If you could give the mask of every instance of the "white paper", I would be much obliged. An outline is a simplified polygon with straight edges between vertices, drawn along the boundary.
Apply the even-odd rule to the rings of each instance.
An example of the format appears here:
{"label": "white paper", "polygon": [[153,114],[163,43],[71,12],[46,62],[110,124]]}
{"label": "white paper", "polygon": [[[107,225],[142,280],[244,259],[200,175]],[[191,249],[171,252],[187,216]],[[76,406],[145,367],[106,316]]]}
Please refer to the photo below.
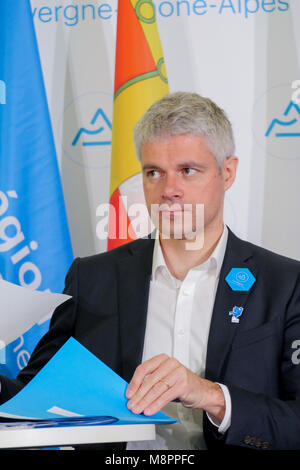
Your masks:
{"label": "white paper", "polygon": [[33,290],[13,284],[0,278],[0,347],[7,345],[13,341],[43,319],[49,318],[55,308],[70,298],[71,296],[63,294],[59,294],[48,292],[42,292]]}

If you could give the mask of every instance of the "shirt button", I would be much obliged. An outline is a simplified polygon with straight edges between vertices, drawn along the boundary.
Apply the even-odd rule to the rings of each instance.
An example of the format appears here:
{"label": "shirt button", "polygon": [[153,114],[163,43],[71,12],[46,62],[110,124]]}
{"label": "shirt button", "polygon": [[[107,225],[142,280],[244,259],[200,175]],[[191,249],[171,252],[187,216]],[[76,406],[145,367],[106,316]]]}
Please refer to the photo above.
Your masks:
{"label": "shirt button", "polygon": [[181,330],[178,330],[178,335],[180,336],[184,336],[185,332],[183,329],[179,329]]}
{"label": "shirt button", "polygon": [[189,290],[185,289],[183,291],[183,295],[186,296],[188,296],[190,294]]}

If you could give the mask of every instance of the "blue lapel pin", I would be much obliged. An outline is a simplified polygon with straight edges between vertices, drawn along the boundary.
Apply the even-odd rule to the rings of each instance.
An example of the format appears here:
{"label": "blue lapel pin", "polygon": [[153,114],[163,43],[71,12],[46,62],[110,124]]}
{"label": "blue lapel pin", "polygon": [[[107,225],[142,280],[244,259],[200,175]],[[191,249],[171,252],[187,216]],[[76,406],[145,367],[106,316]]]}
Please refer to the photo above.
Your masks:
{"label": "blue lapel pin", "polygon": [[230,287],[233,291],[249,291],[253,285],[256,280],[252,273],[251,272],[248,268],[232,268],[227,276],[226,276],[225,280]]}
{"label": "blue lapel pin", "polygon": [[245,308],[241,307],[234,306],[232,310],[232,311],[229,312],[229,315],[231,315],[231,322],[234,323],[239,323],[240,319],[239,318],[242,314],[244,309]]}

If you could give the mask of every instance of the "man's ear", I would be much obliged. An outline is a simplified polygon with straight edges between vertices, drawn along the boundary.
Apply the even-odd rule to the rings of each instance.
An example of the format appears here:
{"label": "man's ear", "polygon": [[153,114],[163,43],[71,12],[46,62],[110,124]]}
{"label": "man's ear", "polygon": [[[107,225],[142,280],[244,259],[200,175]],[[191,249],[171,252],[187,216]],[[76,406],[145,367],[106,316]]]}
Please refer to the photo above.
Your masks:
{"label": "man's ear", "polygon": [[222,165],[222,171],[224,183],[224,189],[227,190],[231,187],[235,180],[238,163],[238,158],[235,156],[230,156],[225,159]]}

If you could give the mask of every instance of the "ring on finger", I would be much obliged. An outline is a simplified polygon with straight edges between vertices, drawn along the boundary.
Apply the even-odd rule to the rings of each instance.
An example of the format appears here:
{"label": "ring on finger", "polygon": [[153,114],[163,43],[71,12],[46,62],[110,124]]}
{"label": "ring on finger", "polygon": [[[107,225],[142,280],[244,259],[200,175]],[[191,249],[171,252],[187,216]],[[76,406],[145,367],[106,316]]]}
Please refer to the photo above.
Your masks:
{"label": "ring on finger", "polygon": [[169,390],[170,386],[169,383],[165,380],[164,379],[160,379],[159,381],[166,385]]}

